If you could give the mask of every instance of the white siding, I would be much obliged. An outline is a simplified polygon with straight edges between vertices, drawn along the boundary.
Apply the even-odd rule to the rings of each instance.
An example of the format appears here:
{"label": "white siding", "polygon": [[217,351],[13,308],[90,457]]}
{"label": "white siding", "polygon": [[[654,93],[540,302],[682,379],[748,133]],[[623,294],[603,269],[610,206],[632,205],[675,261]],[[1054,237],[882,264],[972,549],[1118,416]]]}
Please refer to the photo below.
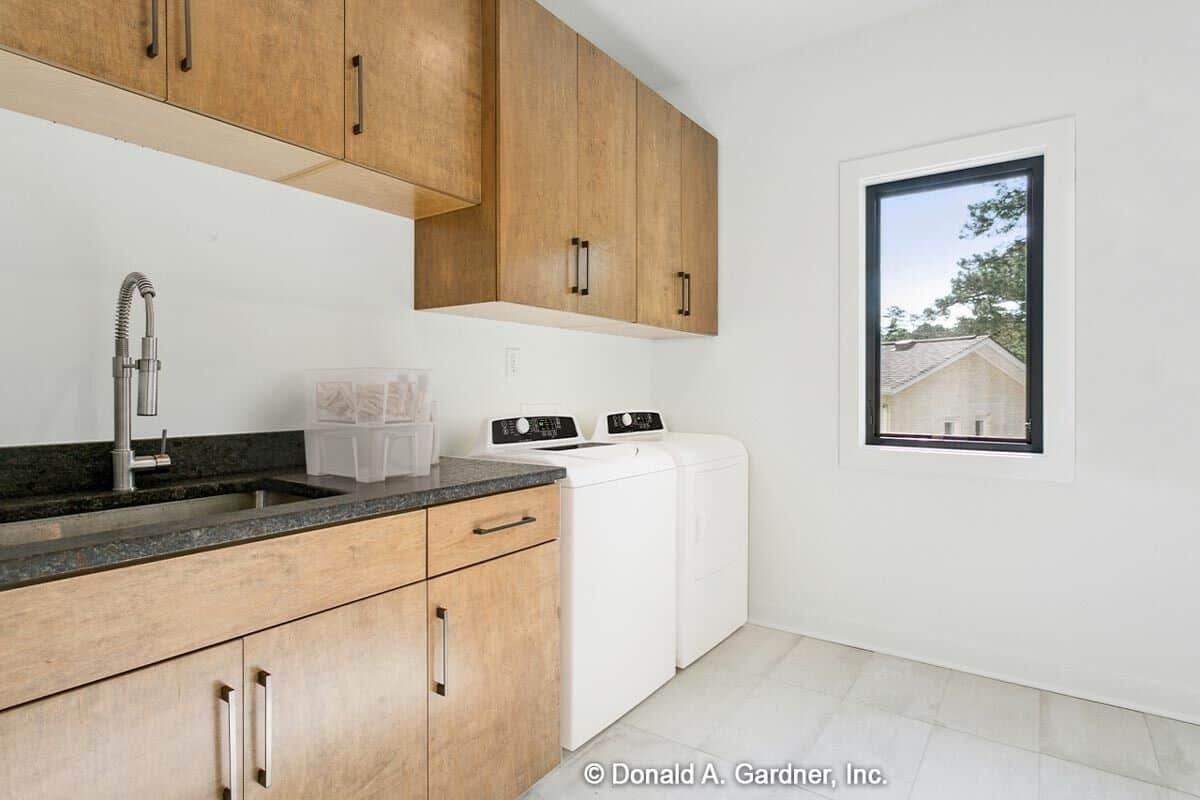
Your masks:
{"label": "white siding", "polygon": [[888,408],[888,413],[880,416],[886,426],[882,432],[942,435],[946,420],[955,420],[955,435],[973,435],[975,419],[985,418],[985,436],[1021,438],[1025,436],[1026,402],[1024,386],[977,354],[971,353],[894,395],[884,397],[883,402]]}

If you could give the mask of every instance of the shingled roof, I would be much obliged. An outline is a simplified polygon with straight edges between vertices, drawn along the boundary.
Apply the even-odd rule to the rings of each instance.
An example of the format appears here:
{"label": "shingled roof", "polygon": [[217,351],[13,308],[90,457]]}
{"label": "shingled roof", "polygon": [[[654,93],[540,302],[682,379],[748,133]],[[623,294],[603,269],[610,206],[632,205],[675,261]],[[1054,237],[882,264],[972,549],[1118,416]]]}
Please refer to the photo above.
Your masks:
{"label": "shingled roof", "polygon": [[880,364],[880,390],[886,394],[896,392],[974,350],[986,348],[994,354],[1023,368],[1022,364],[1004,348],[993,341],[989,335],[965,336],[886,342],[882,344]]}

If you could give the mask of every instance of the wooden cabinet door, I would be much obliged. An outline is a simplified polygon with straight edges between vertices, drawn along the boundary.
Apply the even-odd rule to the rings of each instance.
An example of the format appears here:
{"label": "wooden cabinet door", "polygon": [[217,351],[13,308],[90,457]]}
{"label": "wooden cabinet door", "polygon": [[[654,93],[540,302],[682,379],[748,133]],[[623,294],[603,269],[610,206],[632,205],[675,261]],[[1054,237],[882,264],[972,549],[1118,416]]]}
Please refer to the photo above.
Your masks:
{"label": "wooden cabinet door", "polygon": [[428,607],[431,682],[429,700],[429,795],[440,800],[508,800],[518,796],[559,763],[561,752],[559,742],[559,543],[555,541],[429,580]]}
{"label": "wooden cabinet door", "polygon": [[579,235],[587,242],[578,308],[580,312],[633,322],[637,313],[636,245],[637,235],[637,82],[633,75],[581,36],[578,42],[578,61]]}
{"label": "wooden cabinet door", "polygon": [[681,156],[682,114],[666,101],[643,84],[638,83],[637,237],[638,323],[680,330],[683,326],[684,281],[678,274],[682,271],[681,238]]}
{"label": "wooden cabinet door", "polygon": [[498,20],[498,283],[500,300],[562,310],[576,311],[578,295],[570,290],[576,286],[577,258],[571,239],[578,236],[577,73],[577,34],[534,0],[498,0]]}
{"label": "wooden cabinet door", "polygon": [[345,120],[346,158],[361,165],[477,203],[481,194],[482,124],[482,10],[480,0],[346,0]]}
{"label": "wooden cabinet door", "polygon": [[344,154],[344,0],[170,0],[170,38],[167,98],[171,103],[339,158]]}
{"label": "wooden cabinet door", "polygon": [[[0,713],[0,798],[7,800],[78,800],[127,800],[131,798],[154,798],[158,800],[221,800],[224,789],[230,788],[230,757],[235,775],[240,771],[241,751],[240,725],[242,642],[234,641],[43,699]],[[229,735],[231,699],[234,712],[232,742]],[[223,700],[222,688],[235,690]]]}
{"label": "wooden cabinet door", "polygon": [[686,290],[689,314],[684,317],[684,329],[697,333],[716,335],[718,326],[717,313],[718,218],[717,213],[718,181],[717,177],[718,155],[717,139],[685,116],[682,125],[682,185],[682,237],[681,242],[682,270],[689,275]]}
{"label": "wooden cabinet door", "polygon": [[[252,635],[245,639],[245,799],[281,797],[291,800],[388,800],[426,797],[426,698],[425,583],[421,583],[369,598]],[[267,733],[268,708],[270,712],[270,737]]]}
{"label": "wooden cabinet door", "polygon": [[0,0],[0,46],[104,81],[162,99],[166,96],[166,24],[163,0]]}

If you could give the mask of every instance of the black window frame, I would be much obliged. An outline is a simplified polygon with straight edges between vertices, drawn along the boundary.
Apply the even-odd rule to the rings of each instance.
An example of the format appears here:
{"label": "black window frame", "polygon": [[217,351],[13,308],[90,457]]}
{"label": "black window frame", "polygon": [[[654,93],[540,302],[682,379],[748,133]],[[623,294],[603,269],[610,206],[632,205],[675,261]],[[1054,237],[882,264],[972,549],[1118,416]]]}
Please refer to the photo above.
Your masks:
{"label": "black window frame", "polygon": [[[866,187],[866,417],[866,445],[995,452],[1044,453],[1043,374],[1043,266],[1044,156],[1035,156],[870,185]],[[885,198],[966,184],[1016,177],[1025,176],[1028,182],[1026,228],[1027,253],[1026,274],[1027,357],[1026,364],[1026,437],[1022,439],[954,435],[881,433],[879,429],[881,413],[880,366],[882,345],[880,237],[881,201]]]}

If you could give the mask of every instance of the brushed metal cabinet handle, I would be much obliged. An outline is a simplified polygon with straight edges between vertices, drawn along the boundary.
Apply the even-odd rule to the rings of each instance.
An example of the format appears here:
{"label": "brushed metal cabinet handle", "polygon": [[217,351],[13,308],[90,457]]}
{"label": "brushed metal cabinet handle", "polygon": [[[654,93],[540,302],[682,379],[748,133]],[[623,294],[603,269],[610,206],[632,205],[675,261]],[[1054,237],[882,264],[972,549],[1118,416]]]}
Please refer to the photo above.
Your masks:
{"label": "brushed metal cabinet handle", "polygon": [[570,289],[570,293],[579,293],[580,287],[580,267],[581,241],[579,237],[571,237],[571,244],[574,249],[574,260],[575,272],[574,283]]}
{"label": "brushed metal cabinet handle", "polygon": [[153,59],[157,57],[159,53],[159,0],[151,0],[151,40],[146,49],[147,58]]}
{"label": "brushed metal cabinet handle", "polygon": [[581,241],[581,248],[584,255],[584,270],[583,274],[584,278],[580,290],[580,295],[588,295],[590,290],[590,244],[588,240]]}
{"label": "brushed metal cabinet handle", "polygon": [[692,311],[691,306],[691,274],[684,272],[685,297],[684,316],[690,316]]}
{"label": "brushed metal cabinet handle", "polygon": [[536,517],[526,515],[517,521],[489,528],[478,527],[473,529],[474,535],[485,535],[533,523],[537,521]]}
{"label": "brushed metal cabinet handle", "polygon": [[237,731],[240,720],[237,709],[237,692],[234,688],[222,685],[220,691],[220,698],[227,706],[227,749],[226,753],[228,766],[229,785],[222,790],[223,800],[239,800],[240,796],[239,787],[239,765],[236,754],[238,750],[237,741]]}
{"label": "brushed metal cabinet handle", "polygon": [[446,696],[448,679],[448,647],[449,625],[449,616],[448,609],[438,606],[435,612],[437,618],[441,621],[442,635],[442,680],[439,682],[435,682],[435,691],[438,695]]}
{"label": "brushed metal cabinet handle", "polygon": [[264,670],[259,670],[256,683],[262,687],[264,695],[263,712],[263,767],[257,770],[257,782],[265,788],[270,788],[272,780],[273,724],[273,704],[272,677],[270,673]]}
{"label": "brushed metal cabinet handle", "polygon": [[352,65],[356,74],[357,100],[356,122],[353,124],[352,130],[354,135],[361,135],[364,131],[364,108],[365,102],[364,95],[363,56],[360,54],[352,57]]}
{"label": "brushed metal cabinet handle", "polygon": [[677,272],[677,276],[680,280],[680,287],[681,291],[679,308],[677,310],[677,314],[684,315],[686,307],[686,273],[682,271]]}
{"label": "brushed metal cabinet handle", "polygon": [[191,12],[191,0],[183,0],[184,6],[184,26],[185,54],[180,63],[180,67],[183,72],[191,71],[192,67],[192,35]]}

